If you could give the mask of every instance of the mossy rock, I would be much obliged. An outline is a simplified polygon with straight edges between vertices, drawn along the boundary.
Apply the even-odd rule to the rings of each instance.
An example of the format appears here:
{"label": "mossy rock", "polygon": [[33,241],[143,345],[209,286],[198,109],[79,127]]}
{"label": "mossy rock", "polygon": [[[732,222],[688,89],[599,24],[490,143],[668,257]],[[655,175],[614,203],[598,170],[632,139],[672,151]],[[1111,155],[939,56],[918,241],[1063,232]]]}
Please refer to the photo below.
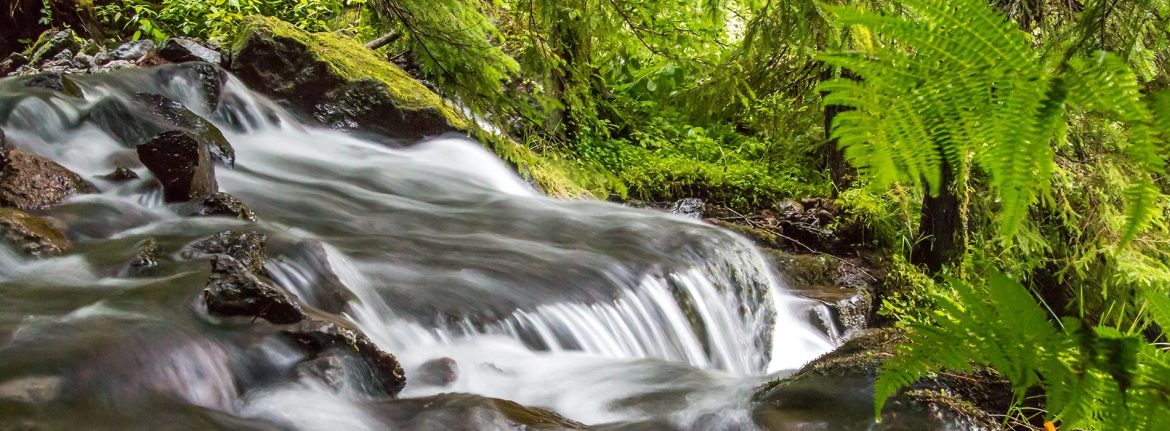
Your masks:
{"label": "mossy rock", "polygon": [[344,130],[362,130],[405,141],[411,141],[452,132],[474,136],[515,168],[520,175],[551,196],[564,197],[599,195],[611,188],[612,180],[597,170],[576,166],[571,160],[549,153],[539,153],[505,136],[495,135],[480,130],[440,96],[353,38],[335,33],[308,33],[290,24],[271,17],[252,16],[244,20],[231,46],[231,69],[241,80],[287,107],[313,118],[327,126]]}
{"label": "mossy rock", "polygon": [[28,255],[37,257],[59,255],[72,247],[71,243],[62,232],[47,219],[15,209],[7,208],[0,208],[0,238],[11,247]]}
{"label": "mossy rock", "polygon": [[244,20],[232,46],[232,70],[245,82],[272,97],[337,128],[361,128],[396,138],[415,139],[468,129],[468,124],[448,103],[399,68],[383,59],[354,39],[332,33],[307,33],[288,23],[269,17],[253,16]]}

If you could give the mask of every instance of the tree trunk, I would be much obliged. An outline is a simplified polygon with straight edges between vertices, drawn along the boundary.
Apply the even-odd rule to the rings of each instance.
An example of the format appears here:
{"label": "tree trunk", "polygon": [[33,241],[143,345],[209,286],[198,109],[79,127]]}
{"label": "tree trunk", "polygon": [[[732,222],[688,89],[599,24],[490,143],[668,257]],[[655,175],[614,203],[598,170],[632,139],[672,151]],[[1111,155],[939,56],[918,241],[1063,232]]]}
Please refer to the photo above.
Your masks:
{"label": "tree trunk", "polygon": [[589,60],[588,36],[583,29],[582,16],[586,16],[583,2],[571,2],[572,4],[558,6],[557,18],[551,28],[554,53],[564,62],[552,69],[549,88],[551,93],[560,103],[561,107],[550,114],[549,123],[550,131],[555,131],[568,142],[576,142],[580,129],[582,113],[575,111],[583,101],[579,100],[582,94],[587,94],[589,85],[587,72]]}
{"label": "tree trunk", "polygon": [[965,243],[963,236],[965,229],[961,216],[961,205],[954,173],[950,163],[944,161],[942,165],[941,186],[938,196],[932,196],[928,191],[923,200],[919,231],[919,241],[914,245],[911,256],[911,262],[924,266],[933,272],[937,272],[945,265],[955,263],[965,252]]}
{"label": "tree trunk", "polygon": [[[845,106],[824,104],[824,113],[825,165],[829,172],[833,187],[832,194],[835,198],[839,192],[849,188],[853,183],[856,173],[846,160],[843,150],[839,146],[838,140],[832,137],[832,125],[838,114],[853,109]],[[832,79],[832,69],[826,67],[822,72],[821,81]],[[847,69],[842,69],[841,78],[857,79],[855,75]]]}

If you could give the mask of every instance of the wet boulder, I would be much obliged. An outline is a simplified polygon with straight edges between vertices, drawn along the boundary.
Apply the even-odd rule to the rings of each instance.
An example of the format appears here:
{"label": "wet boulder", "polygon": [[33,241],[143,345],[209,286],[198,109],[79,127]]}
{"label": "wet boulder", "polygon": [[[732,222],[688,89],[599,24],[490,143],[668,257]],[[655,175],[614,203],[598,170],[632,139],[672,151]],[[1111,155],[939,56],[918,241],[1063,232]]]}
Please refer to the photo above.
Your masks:
{"label": "wet boulder", "polygon": [[82,91],[77,84],[67,77],[56,73],[45,73],[32,76],[24,79],[24,86],[30,88],[40,88],[55,91],[68,96],[75,97],[82,97]]}
{"label": "wet boulder", "polygon": [[525,406],[513,401],[460,393],[448,393],[424,397],[380,402],[369,406],[369,410],[392,425],[394,430],[419,431],[439,429],[463,431],[484,430],[582,430],[591,428],[566,418],[548,409]]}
{"label": "wet boulder", "polygon": [[103,179],[114,182],[124,182],[139,179],[139,175],[134,171],[126,167],[119,166],[114,171],[108,174],[99,177]]}
{"label": "wet boulder", "polygon": [[10,149],[0,165],[0,206],[16,208],[24,211],[46,209],[76,195],[98,192],[94,186],[72,171],[46,158],[17,149]]}
{"label": "wet boulder", "polygon": [[862,260],[854,258],[843,258],[825,254],[809,254],[791,253],[773,249],[764,249],[764,255],[767,260],[794,293],[821,302],[829,308],[831,316],[810,316],[814,322],[821,318],[829,318],[828,322],[821,322],[827,329],[838,328],[846,338],[860,332],[874,324],[878,305],[874,299],[881,280],[877,271],[867,267]]}
{"label": "wet boulder", "polygon": [[0,208],[0,239],[10,247],[31,256],[37,257],[59,255],[72,247],[71,243],[62,231],[47,219],[18,210],[9,208]]}
{"label": "wet boulder", "polygon": [[65,50],[78,48],[77,38],[72,30],[67,29],[53,32],[48,32],[42,36],[40,40],[35,44],[29,57],[29,64],[38,65],[47,60],[51,59]]}
{"label": "wet boulder", "polygon": [[696,198],[685,198],[672,203],[667,212],[685,217],[698,220],[702,219],[702,214],[705,206],[703,200]]}
{"label": "wet boulder", "polygon": [[260,280],[241,263],[228,255],[216,255],[212,261],[212,271],[211,276],[204,290],[204,298],[209,312],[216,315],[261,318],[276,324],[290,324],[299,322],[305,319],[306,315],[297,301],[285,292]]}
{"label": "wet boulder", "polygon": [[880,424],[874,421],[874,383],[883,362],[897,354],[897,345],[906,341],[906,337],[894,330],[868,330],[837,349],[813,361],[794,374],[776,380],[759,388],[753,398],[755,404],[753,416],[757,423],[768,429],[851,429],[896,430],[910,429],[931,430],[973,429],[993,430],[1002,429],[1002,423],[994,417],[1007,411],[1012,400],[1010,385],[1001,378],[990,374],[971,375],[956,379],[943,377],[924,380],[898,393],[888,401],[882,411]]}
{"label": "wet boulder", "polygon": [[265,244],[268,236],[260,232],[248,232],[226,231],[216,234],[187,246],[184,252],[185,257],[193,259],[207,259],[222,255],[229,256],[242,265],[251,273],[259,275],[265,274]]}
{"label": "wet boulder", "polygon": [[144,240],[139,244],[138,253],[130,263],[128,264],[124,273],[129,276],[141,276],[159,265],[160,253],[158,243],[153,239],[149,238]]}
{"label": "wet boulder", "polygon": [[223,60],[223,55],[218,51],[204,45],[196,39],[181,37],[166,39],[158,48],[157,55],[161,58],[173,63],[179,63],[197,61],[201,61],[213,64],[222,64]]}
{"label": "wet boulder", "polygon": [[104,99],[95,104],[88,112],[89,119],[96,125],[128,146],[138,145],[166,132],[182,131],[208,147],[212,158],[230,166],[234,164],[234,150],[219,129],[207,120],[192,112],[180,103],[161,95],[149,93],[136,93],[125,99],[112,97]]}
{"label": "wet boulder", "polygon": [[125,43],[108,52],[108,58],[111,60],[120,60],[133,62],[141,59],[156,49],[156,44],[152,41],[148,39],[133,41]]}
{"label": "wet boulder", "polygon": [[[228,72],[215,64],[202,61],[192,61],[185,63],[160,67],[156,71],[160,78],[167,80],[178,79],[194,85],[193,92],[198,94],[202,100],[200,105],[186,107],[201,115],[209,115],[215,113],[222,102],[223,92],[228,80]],[[185,127],[206,126],[203,122]],[[224,149],[225,153],[231,153],[230,148]],[[221,145],[217,139],[214,145]]]}
{"label": "wet boulder", "polygon": [[213,195],[218,192],[218,188],[208,148],[194,136],[184,131],[169,131],[159,135],[136,148],[140,160],[154,175],[163,186],[165,201],[169,203],[185,202]]}
{"label": "wet boulder", "polygon": [[218,192],[211,195],[190,201],[176,207],[176,212],[186,216],[226,217],[255,222],[257,218],[249,207],[233,195],[223,192]]}
{"label": "wet boulder", "polygon": [[372,374],[373,380],[379,385],[378,390],[388,396],[394,397],[405,387],[406,381],[405,372],[395,356],[382,350],[363,333],[346,322],[338,320],[306,319],[296,325],[284,330],[284,334],[304,350],[317,357],[334,349],[354,355],[367,367],[367,371]]}
{"label": "wet boulder", "polygon": [[357,127],[395,138],[412,140],[448,132],[468,130],[469,125],[448,103],[396,66],[386,61],[357,41],[330,33],[307,33],[277,19],[257,16],[245,20],[233,46],[231,68],[241,80],[283,104],[333,126],[345,129]]}
{"label": "wet boulder", "polygon": [[430,386],[445,387],[455,382],[458,378],[459,372],[457,363],[453,358],[444,357],[427,361],[418,367],[412,379],[417,383]]}

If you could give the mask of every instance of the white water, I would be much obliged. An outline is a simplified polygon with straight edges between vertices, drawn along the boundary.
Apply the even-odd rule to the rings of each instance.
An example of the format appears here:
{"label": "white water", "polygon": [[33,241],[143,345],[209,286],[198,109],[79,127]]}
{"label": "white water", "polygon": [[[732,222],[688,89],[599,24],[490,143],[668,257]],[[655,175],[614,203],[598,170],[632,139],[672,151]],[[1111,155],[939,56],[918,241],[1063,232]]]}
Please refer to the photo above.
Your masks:
{"label": "white water", "polygon": [[[384,349],[397,355],[410,377],[427,361],[450,357],[457,365],[457,380],[441,387],[409,382],[401,397],[420,397],[450,392],[467,392],[547,408],[587,425],[659,418],[683,427],[750,428],[749,393],[769,374],[798,367],[833,347],[829,337],[804,320],[810,301],[789,294],[747,240],[697,221],[600,202],[564,202],[538,196],[500,160],[473,142],[458,138],[434,139],[402,150],[332,131],[304,126],[231,78],[217,112],[198,112],[221,125],[236,151],[237,167],[216,169],[221,188],[251,205],[262,222],[255,226],[286,247],[270,254],[267,268],[275,282],[310,305],[324,307],[320,295],[326,284],[351,299],[339,310]],[[272,342],[243,347],[196,338],[155,357],[143,380],[190,386],[178,391],[187,402],[243,418],[260,418],[300,429],[384,429],[353,394],[336,393],[308,379],[269,384],[251,375],[293,364],[300,359]],[[151,88],[189,106],[203,106],[204,97],[181,79],[161,83],[142,73],[82,81],[87,100],[2,97],[12,112],[2,124],[11,144],[51,158],[90,179],[109,172],[133,152],[94,125],[83,121],[83,110],[103,97],[118,97],[125,88]],[[240,221],[182,219],[169,213],[143,167],[136,168],[145,179],[120,185],[94,179],[104,194],[77,198],[51,215],[67,220],[105,219],[106,223],[75,234],[82,245],[150,237],[196,239],[201,233],[241,227]],[[140,284],[173,285],[198,276],[192,270],[143,282],[119,279],[95,267],[96,253],[32,261],[0,248],[0,288],[5,282],[70,287],[91,296],[95,287],[146,291]],[[166,319],[164,312],[137,302],[101,305],[122,312],[117,319]],[[174,287],[175,295],[198,311],[197,292]],[[0,380],[19,371],[0,362]],[[682,393],[686,409],[665,401]],[[239,400],[233,395],[237,384],[249,383]],[[0,301],[0,329],[8,312]]]}

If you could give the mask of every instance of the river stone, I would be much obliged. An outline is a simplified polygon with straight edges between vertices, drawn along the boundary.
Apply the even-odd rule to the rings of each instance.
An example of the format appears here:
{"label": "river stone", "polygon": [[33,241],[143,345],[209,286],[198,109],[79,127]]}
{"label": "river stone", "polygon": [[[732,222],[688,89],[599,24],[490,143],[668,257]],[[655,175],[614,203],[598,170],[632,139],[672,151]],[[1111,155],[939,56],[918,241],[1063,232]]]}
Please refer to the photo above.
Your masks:
{"label": "river stone", "polygon": [[688,218],[697,220],[701,220],[704,207],[704,203],[703,200],[696,198],[685,198],[675,202],[668,208],[668,212]]}
{"label": "river stone", "polygon": [[147,38],[143,40],[127,42],[110,51],[108,55],[111,60],[137,61],[151,52],[156,48],[155,43]]}
{"label": "river stone", "polygon": [[160,253],[159,247],[156,240],[148,238],[140,243],[138,253],[132,261],[127,265],[126,274],[130,276],[141,276],[152,268],[157,267]]}
{"label": "river stone", "polygon": [[144,144],[137,147],[139,159],[155,176],[163,186],[165,201],[169,203],[184,202],[213,195],[218,189],[210,156],[207,147],[191,134],[181,131],[171,131],[162,133]]}
{"label": "river stone", "polygon": [[57,31],[43,36],[34,47],[31,55],[29,58],[29,64],[38,65],[42,62],[55,56],[64,50],[77,48],[77,44],[73,30],[65,30]]}
{"label": "river stone", "polygon": [[0,77],[3,77],[15,71],[20,67],[26,65],[28,61],[27,57],[19,53],[13,53],[0,62]]}
{"label": "river stone", "polygon": [[103,179],[114,182],[124,182],[132,180],[139,179],[140,177],[136,172],[126,167],[121,167],[117,167],[112,173],[100,176]]}
{"label": "river stone", "polygon": [[0,239],[14,249],[35,257],[40,257],[58,255],[70,249],[72,245],[63,232],[47,219],[18,210],[9,208],[0,208]]}
{"label": "river stone", "polygon": [[186,132],[199,141],[209,147],[211,157],[229,166],[234,164],[234,150],[219,129],[207,120],[192,112],[178,102],[161,95],[149,93],[135,93],[126,100],[112,97],[106,98],[95,104],[88,112],[89,118],[99,127],[127,146],[134,146],[147,141],[163,132],[178,131]]}
{"label": "river stone", "polygon": [[61,202],[74,195],[98,192],[95,187],[78,175],[57,163],[43,157],[17,149],[10,149],[0,168],[0,206],[11,207],[26,211],[46,209]]}
{"label": "river stone", "polygon": [[31,88],[41,88],[55,91],[73,97],[82,97],[82,91],[78,85],[70,79],[60,74],[50,73],[44,73],[25,78],[24,86]]}
{"label": "river stone", "polygon": [[158,49],[158,55],[165,60],[175,63],[179,63],[195,61],[201,61],[213,64],[222,64],[223,58],[221,53],[204,45],[195,39],[183,37],[178,37],[165,40]]}
{"label": "river stone", "polygon": [[204,290],[204,298],[210,313],[223,316],[259,317],[276,324],[290,324],[302,321],[306,316],[298,302],[283,291],[262,281],[250,272],[246,266],[227,255],[218,255],[213,258],[211,276]]}
{"label": "river stone", "polygon": [[[224,88],[228,79],[228,72],[216,65],[202,61],[192,61],[180,64],[164,66],[157,69],[158,76],[167,81],[177,79],[195,86],[193,89],[203,98],[203,106],[188,108],[196,109],[201,114],[209,115],[216,112],[221,103]],[[224,151],[228,153],[232,153],[229,146]],[[214,142],[218,144],[218,139]]]}
{"label": "river stone", "polygon": [[395,356],[382,350],[359,330],[352,328],[348,322],[313,319],[305,319],[294,327],[286,329],[284,333],[307,352],[318,355],[331,349],[339,349],[352,353],[362,360],[369,367],[381,389],[386,395],[394,397],[405,387],[406,381],[405,373]]}
{"label": "river stone", "polygon": [[756,402],[753,416],[757,423],[768,429],[856,429],[889,430],[919,429],[927,430],[968,429],[999,430],[1003,425],[994,417],[1008,410],[1012,398],[1010,384],[1001,378],[987,373],[956,378],[926,379],[892,397],[883,409],[880,423],[874,424],[874,383],[883,362],[897,353],[897,346],[907,340],[903,335],[894,329],[868,330],[834,350],[814,360],[792,375],[775,380],[757,390],[752,400]]}
{"label": "river stone", "polygon": [[187,216],[211,216],[228,217],[253,222],[257,221],[255,214],[247,205],[234,196],[225,192],[218,192],[211,195],[190,201],[176,207],[176,213]]}
{"label": "river stone", "polygon": [[[465,431],[478,430],[583,430],[592,428],[566,418],[548,409],[525,406],[513,401],[463,393],[446,393],[431,396],[378,402],[367,409],[373,414],[387,421],[392,429],[403,431],[456,430]],[[668,428],[656,427],[647,429],[663,430]]]}
{"label": "river stone", "polygon": [[218,255],[225,255],[231,257],[241,264],[249,271],[254,274],[261,275],[265,274],[265,243],[268,237],[264,233],[252,231],[248,232],[225,231],[196,242],[188,246],[184,253],[189,258],[195,259],[212,258]]}
{"label": "river stone", "polygon": [[443,387],[447,386],[455,382],[458,378],[459,371],[457,362],[453,359],[448,357],[444,357],[427,361],[418,367],[414,380],[419,383],[425,385]]}
{"label": "river stone", "polygon": [[469,126],[443,99],[404,72],[355,40],[329,33],[308,33],[275,18],[254,16],[245,19],[233,47],[231,69],[245,83],[279,102],[328,124],[344,128],[356,127],[400,139],[416,139],[448,132],[467,131]]}

